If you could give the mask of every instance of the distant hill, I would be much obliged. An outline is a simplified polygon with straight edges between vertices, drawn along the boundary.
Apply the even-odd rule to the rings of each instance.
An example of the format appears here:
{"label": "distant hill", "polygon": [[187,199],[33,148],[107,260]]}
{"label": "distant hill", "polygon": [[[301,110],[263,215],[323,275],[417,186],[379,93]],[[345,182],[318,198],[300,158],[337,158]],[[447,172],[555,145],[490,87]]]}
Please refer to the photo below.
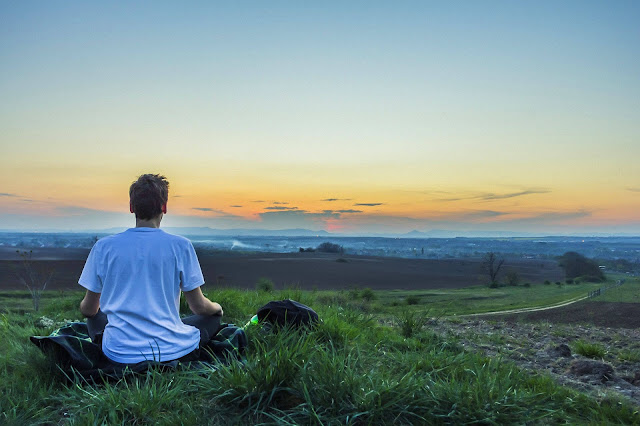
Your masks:
{"label": "distant hill", "polygon": [[317,231],[299,228],[291,229],[272,230],[258,229],[246,229],[242,228],[230,229],[217,229],[206,227],[163,227],[164,230],[170,233],[182,235],[197,235],[240,236],[315,236],[319,235],[326,236],[333,235],[323,230]]}

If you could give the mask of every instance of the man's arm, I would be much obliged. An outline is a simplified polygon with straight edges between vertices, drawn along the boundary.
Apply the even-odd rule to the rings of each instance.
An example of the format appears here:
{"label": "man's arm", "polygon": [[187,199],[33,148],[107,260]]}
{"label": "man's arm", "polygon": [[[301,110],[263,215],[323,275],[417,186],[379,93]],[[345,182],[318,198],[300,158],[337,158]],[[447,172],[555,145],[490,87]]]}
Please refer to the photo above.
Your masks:
{"label": "man's arm", "polygon": [[98,311],[100,307],[100,293],[96,293],[89,290],[87,290],[85,295],[83,299],[80,304],[80,311],[85,317],[89,318],[95,316]]}
{"label": "man's arm", "polygon": [[212,302],[204,296],[202,292],[200,286],[192,290],[184,292],[185,298],[192,312],[197,315],[217,315],[222,316],[223,312],[222,308],[218,303]]}

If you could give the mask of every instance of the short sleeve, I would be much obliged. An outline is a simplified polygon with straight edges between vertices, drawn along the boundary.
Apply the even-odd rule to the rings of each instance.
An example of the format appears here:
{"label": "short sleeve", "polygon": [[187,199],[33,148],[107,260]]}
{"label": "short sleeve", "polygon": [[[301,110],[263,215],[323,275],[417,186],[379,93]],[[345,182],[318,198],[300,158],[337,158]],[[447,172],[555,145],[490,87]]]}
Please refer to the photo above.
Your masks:
{"label": "short sleeve", "polygon": [[100,273],[100,258],[98,244],[96,243],[92,248],[86,261],[82,272],[78,282],[82,286],[88,290],[97,293],[101,293],[103,284]]}
{"label": "short sleeve", "polygon": [[200,265],[194,248],[191,242],[187,240],[187,246],[181,263],[182,267],[180,272],[181,284],[182,291],[190,291],[204,284],[204,279]]}

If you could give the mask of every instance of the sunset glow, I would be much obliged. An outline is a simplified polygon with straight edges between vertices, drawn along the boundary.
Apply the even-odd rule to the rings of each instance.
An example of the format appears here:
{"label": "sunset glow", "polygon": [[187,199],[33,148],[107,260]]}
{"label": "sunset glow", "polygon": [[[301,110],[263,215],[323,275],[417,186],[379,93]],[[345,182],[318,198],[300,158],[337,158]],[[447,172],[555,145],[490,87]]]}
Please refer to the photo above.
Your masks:
{"label": "sunset glow", "polygon": [[388,234],[445,229],[458,232],[573,233],[640,233],[640,36],[640,5],[636,2],[497,2],[321,3],[314,6],[297,2],[261,3],[194,2],[190,4],[49,2],[3,3],[0,7],[0,96],[0,230],[82,230],[132,226],[128,208],[128,185],[142,172],[164,173],[171,181],[169,211],[162,225],[221,228],[310,229],[341,233]]}

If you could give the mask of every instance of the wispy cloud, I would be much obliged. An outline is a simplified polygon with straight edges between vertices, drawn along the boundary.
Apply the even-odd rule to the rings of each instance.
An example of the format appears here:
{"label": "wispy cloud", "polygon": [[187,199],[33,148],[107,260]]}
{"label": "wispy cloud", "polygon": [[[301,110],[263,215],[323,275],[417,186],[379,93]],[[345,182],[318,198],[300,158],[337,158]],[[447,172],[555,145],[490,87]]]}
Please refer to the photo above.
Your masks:
{"label": "wispy cloud", "polygon": [[371,206],[369,207],[382,205],[385,203],[355,203],[354,206]]}
{"label": "wispy cloud", "polygon": [[328,214],[332,214],[351,213],[363,213],[363,211],[362,210],[348,209],[343,209],[335,210],[327,209],[322,211],[324,212],[323,213]]}
{"label": "wispy cloud", "polygon": [[278,206],[268,206],[270,207],[265,207],[265,210],[298,210],[298,207],[294,207]]}
{"label": "wispy cloud", "polygon": [[171,198],[181,198],[184,196],[180,195],[172,195]]}
{"label": "wispy cloud", "polygon": [[17,197],[18,195],[10,193],[0,193],[0,197]]}
{"label": "wispy cloud", "polygon": [[236,208],[240,208],[244,206],[240,205],[232,205],[229,207]]}
{"label": "wispy cloud", "polygon": [[238,217],[236,216],[228,213],[222,210],[212,208],[202,207],[193,207],[192,210],[202,211],[203,212],[212,213],[216,215],[216,217],[230,217],[228,218],[234,217]]}
{"label": "wispy cloud", "polygon": [[484,200],[493,200],[513,198],[527,195],[536,194],[540,194],[549,193],[549,190],[524,190],[524,191],[502,194],[498,194],[490,193],[482,195],[480,198]]}
{"label": "wispy cloud", "polygon": [[319,200],[325,202],[343,201],[348,201],[353,200],[350,198],[326,198],[328,199]]}
{"label": "wispy cloud", "polygon": [[453,197],[443,198],[436,201],[448,202],[452,202],[466,200],[478,200],[487,201],[507,199],[536,194],[542,194],[549,193],[552,191],[545,189],[529,189],[516,192],[504,193],[501,194],[497,193],[478,193]]}
{"label": "wispy cloud", "polygon": [[633,192],[640,192],[640,187],[630,187],[626,188],[626,190]]}
{"label": "wispy cloud", "polygon": [[287,205],[290,203],[288,202],[280,202],[277,201],[273,202],[273,204],[278,205]]}
{"label": "wispy cloud", "polygon": [[592,212],[586,209],[582,209],[577,211],[563,212],[547,212],[539,213],[521,220],[531,222],[535,221],[544,222],[548,222],[563,221],[577,219],[591,216]]}
{"label": "wispy cloud", "polygon": [[255,203],[263,203],[266,201],[264,200],[253,200],[250,202]]}

